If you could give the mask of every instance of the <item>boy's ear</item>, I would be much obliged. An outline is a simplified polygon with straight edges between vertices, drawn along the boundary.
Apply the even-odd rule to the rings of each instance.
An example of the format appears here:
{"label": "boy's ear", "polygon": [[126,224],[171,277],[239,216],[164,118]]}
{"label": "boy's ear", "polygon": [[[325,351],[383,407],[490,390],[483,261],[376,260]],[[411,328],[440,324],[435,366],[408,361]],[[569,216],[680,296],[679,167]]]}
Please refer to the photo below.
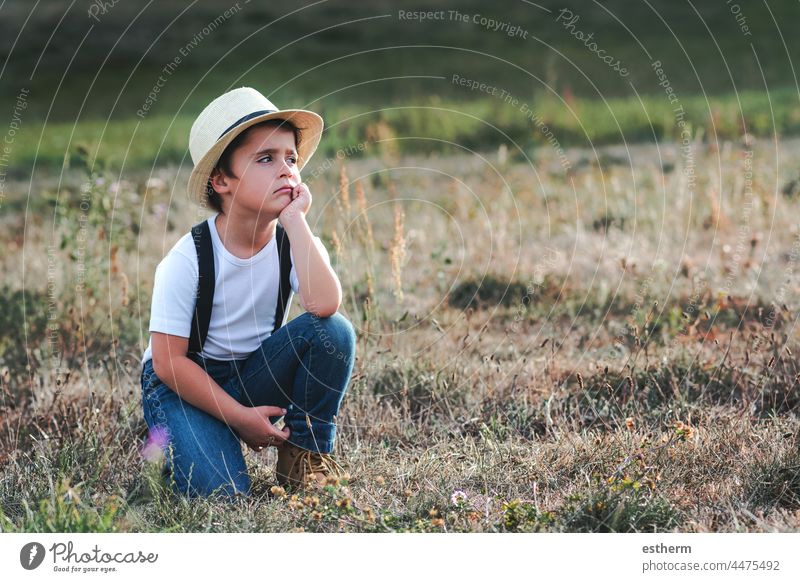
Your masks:
{"label": "boy's ear", "polygon": [[223,173],[219,168],[214,168],[210,176],[210,181],[212,186],[217,193],[222,194],[231,193],[231,185],[230,178]]}

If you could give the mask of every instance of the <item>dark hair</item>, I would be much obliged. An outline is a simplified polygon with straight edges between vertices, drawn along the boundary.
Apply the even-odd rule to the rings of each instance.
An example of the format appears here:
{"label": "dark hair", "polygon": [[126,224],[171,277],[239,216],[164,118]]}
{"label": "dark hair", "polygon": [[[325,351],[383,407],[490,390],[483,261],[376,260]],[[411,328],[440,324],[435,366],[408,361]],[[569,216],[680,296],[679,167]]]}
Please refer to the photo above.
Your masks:
{"label": "dark hair", "polygon": [[[231,169],[231,163],[234,152],[244,143],[250,131],[257,127],[270,127],[281,128],[293,131],[295,136],[295,143],[297,148],[301,140],[302,129],[290,121],[281,119],[271,119],[252,125],[243,131],[233,139],[220,156],[213,170],[217,170],[231,177],[237,178]],[[222,203],[222,199],[219,193],[214,190],[209,177],[206,187],[206,191],[209,205],[218,212],[223,213]]]}

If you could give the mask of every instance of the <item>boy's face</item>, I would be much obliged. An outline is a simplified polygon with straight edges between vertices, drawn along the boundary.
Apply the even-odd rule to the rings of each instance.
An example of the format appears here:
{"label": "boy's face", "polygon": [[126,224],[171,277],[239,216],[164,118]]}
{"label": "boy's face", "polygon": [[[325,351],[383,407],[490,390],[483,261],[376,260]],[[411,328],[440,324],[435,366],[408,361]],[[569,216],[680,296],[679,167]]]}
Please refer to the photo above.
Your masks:
{"label": "boy's face", "polygon": [[292,201],[291,190],[301,182],[297,161],[295,135],[292,129],[257,126],[248,132],[246,139],[234,152],[231,158],[231,169],[236,178],[224,175],[211,178],[216,190],[228,200],[225,207],[227,213],[236,206],[238,211],[247,211],[257,214],[278,215]]}

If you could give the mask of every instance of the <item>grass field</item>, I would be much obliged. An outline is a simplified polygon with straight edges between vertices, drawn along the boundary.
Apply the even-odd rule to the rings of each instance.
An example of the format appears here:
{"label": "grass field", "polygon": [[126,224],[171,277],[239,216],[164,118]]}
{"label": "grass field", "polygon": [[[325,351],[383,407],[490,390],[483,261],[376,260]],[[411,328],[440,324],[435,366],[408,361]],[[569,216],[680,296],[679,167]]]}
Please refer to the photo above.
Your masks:
{"label": "grass field", "polygon": [[[497,97],[483,97],[464,102],[434,96],[399,105],[364,109],[352,105],[326,109],[316,104],[306,106],[325,115],[328,123],[319,151],[325,156],[368,157],[390,147],[393,152],[407,155],[432,153],[450,156],[464,148],[482,150],[491,149],[513,140],[512,155],[520,159],[541,147],[549,148],[547,131],[557,136],[560,146],[587,147],[624,143],[652,143],[665,140],[680,140],[680,128],[676,126],[675,106],[664,95],[614,98],[567,98],[546,91],[530,96],[518,95],[519,103],[514,106]],[[29,122],[14,141],[13,166],[7,171],[18,178],[29,177],[35,168],[37,175],[59,173],[66,160],[68,164],[83,151],[90,164],[110,172],[150,169],[172,164],[190,166],[187,137],[194,118],[181,114],[172,116],[54,123]],[[779,137],[800,135],[800,103],[796,90],[782,89],[768,93],[752,91],[707,97],[699,95],[679,99],[691,137],[707,142],[738,139],[746,129],[749,134],[762,137]],[[451,85],[451,79],[440,79],[436,87]]]}
{"label": "grass field", "polygon": [[[795,532],[800,530],[800,335],[796,326],[800,305],[800,104],[794,56],[800,53],[796,0],[747,2],[575,1],[567,8],[580,20],[557,19],[564,2],[405,1],[401,9],[444,11],[441,20],[402,16],[396,2],[312,0],[289,5],[248,1],[117,2],[92,17],[90,2],[0,2],[0,117],[8,123],[0,158],[0,394],[0,532],[410,531],[439,532]],[[206,215],[185,200],[189,128],[203,106],[226,89],[247,84],[261,90],[280,107],[312,108],[327,121],[321,145],[303,175],[315,198],[308,220],[331,254],[345,294],[342,310],[358,332],[357,361],[340,416],[336,454],[354,478],[296,497],[274,487],[275,450],[244,453],[254,481],[253,495],[230,504],[176,497],[159,480],[160,459],[141,449],[148,433],[141,410],[140,359],[146,346],[154,268],[176,240]],[[600,49],[627,69],[623,77],[599,58]]]}
{"label": "grass field", "polygon": [[511,150],[409,156],[388,139],[362,157],[318,158],[305,175],[314,196],[309,223],[327,244],[346,293],[342,309],[359,331],[358,358],[342,411],[336,453],[357,479],[304,497],[272,495],[274,453],[245,453],[256,483],[253,497],[230,505],[174,498],[157,481],[158,466],[139,453],[146,431],[141,412],[138,360],[146,344],[153,270],[165,251],[202,215],[181,198],[187,170],[170,165],[112,173],[86,169],[90,153],[75,153],[64,176],[39,175],[29,198],[27,181],[9,182],[4,207],[0,349],[3,359],[0,440],[0,528],[4,531],[573,531],[797,531],[800,519],[800,437],[797,350],[800,176],[798,140],[705,140],[696,134],[687,150],[670,143],[566,149],[562,158],[551,147],[534,148],[530,164]]}

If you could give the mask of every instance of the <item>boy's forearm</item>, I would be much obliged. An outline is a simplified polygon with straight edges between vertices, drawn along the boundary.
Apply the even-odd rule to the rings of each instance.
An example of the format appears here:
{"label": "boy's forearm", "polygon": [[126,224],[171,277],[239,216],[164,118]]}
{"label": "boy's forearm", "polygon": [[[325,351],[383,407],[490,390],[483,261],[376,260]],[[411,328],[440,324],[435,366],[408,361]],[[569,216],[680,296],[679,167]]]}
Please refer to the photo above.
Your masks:
{"label": "boy's forearm", "polygon": [[242,405],[231,396],[202,369],[197,363],[185,356],[176,356],[166,363],[165,369],[159,369],[156,373],[161,380],[187,402],[231,426],[236,425]]}
{"label": "boy's forearm", "polygon": [[305,216],[285,226],[290,241],[295,269],[298,277],[300,294],[306,309],[310,312],[323,317],[329,316],[336,312],[341,304],[342,292],[340,282],[336,274],[325,258],[322,250],[317,246]]}

